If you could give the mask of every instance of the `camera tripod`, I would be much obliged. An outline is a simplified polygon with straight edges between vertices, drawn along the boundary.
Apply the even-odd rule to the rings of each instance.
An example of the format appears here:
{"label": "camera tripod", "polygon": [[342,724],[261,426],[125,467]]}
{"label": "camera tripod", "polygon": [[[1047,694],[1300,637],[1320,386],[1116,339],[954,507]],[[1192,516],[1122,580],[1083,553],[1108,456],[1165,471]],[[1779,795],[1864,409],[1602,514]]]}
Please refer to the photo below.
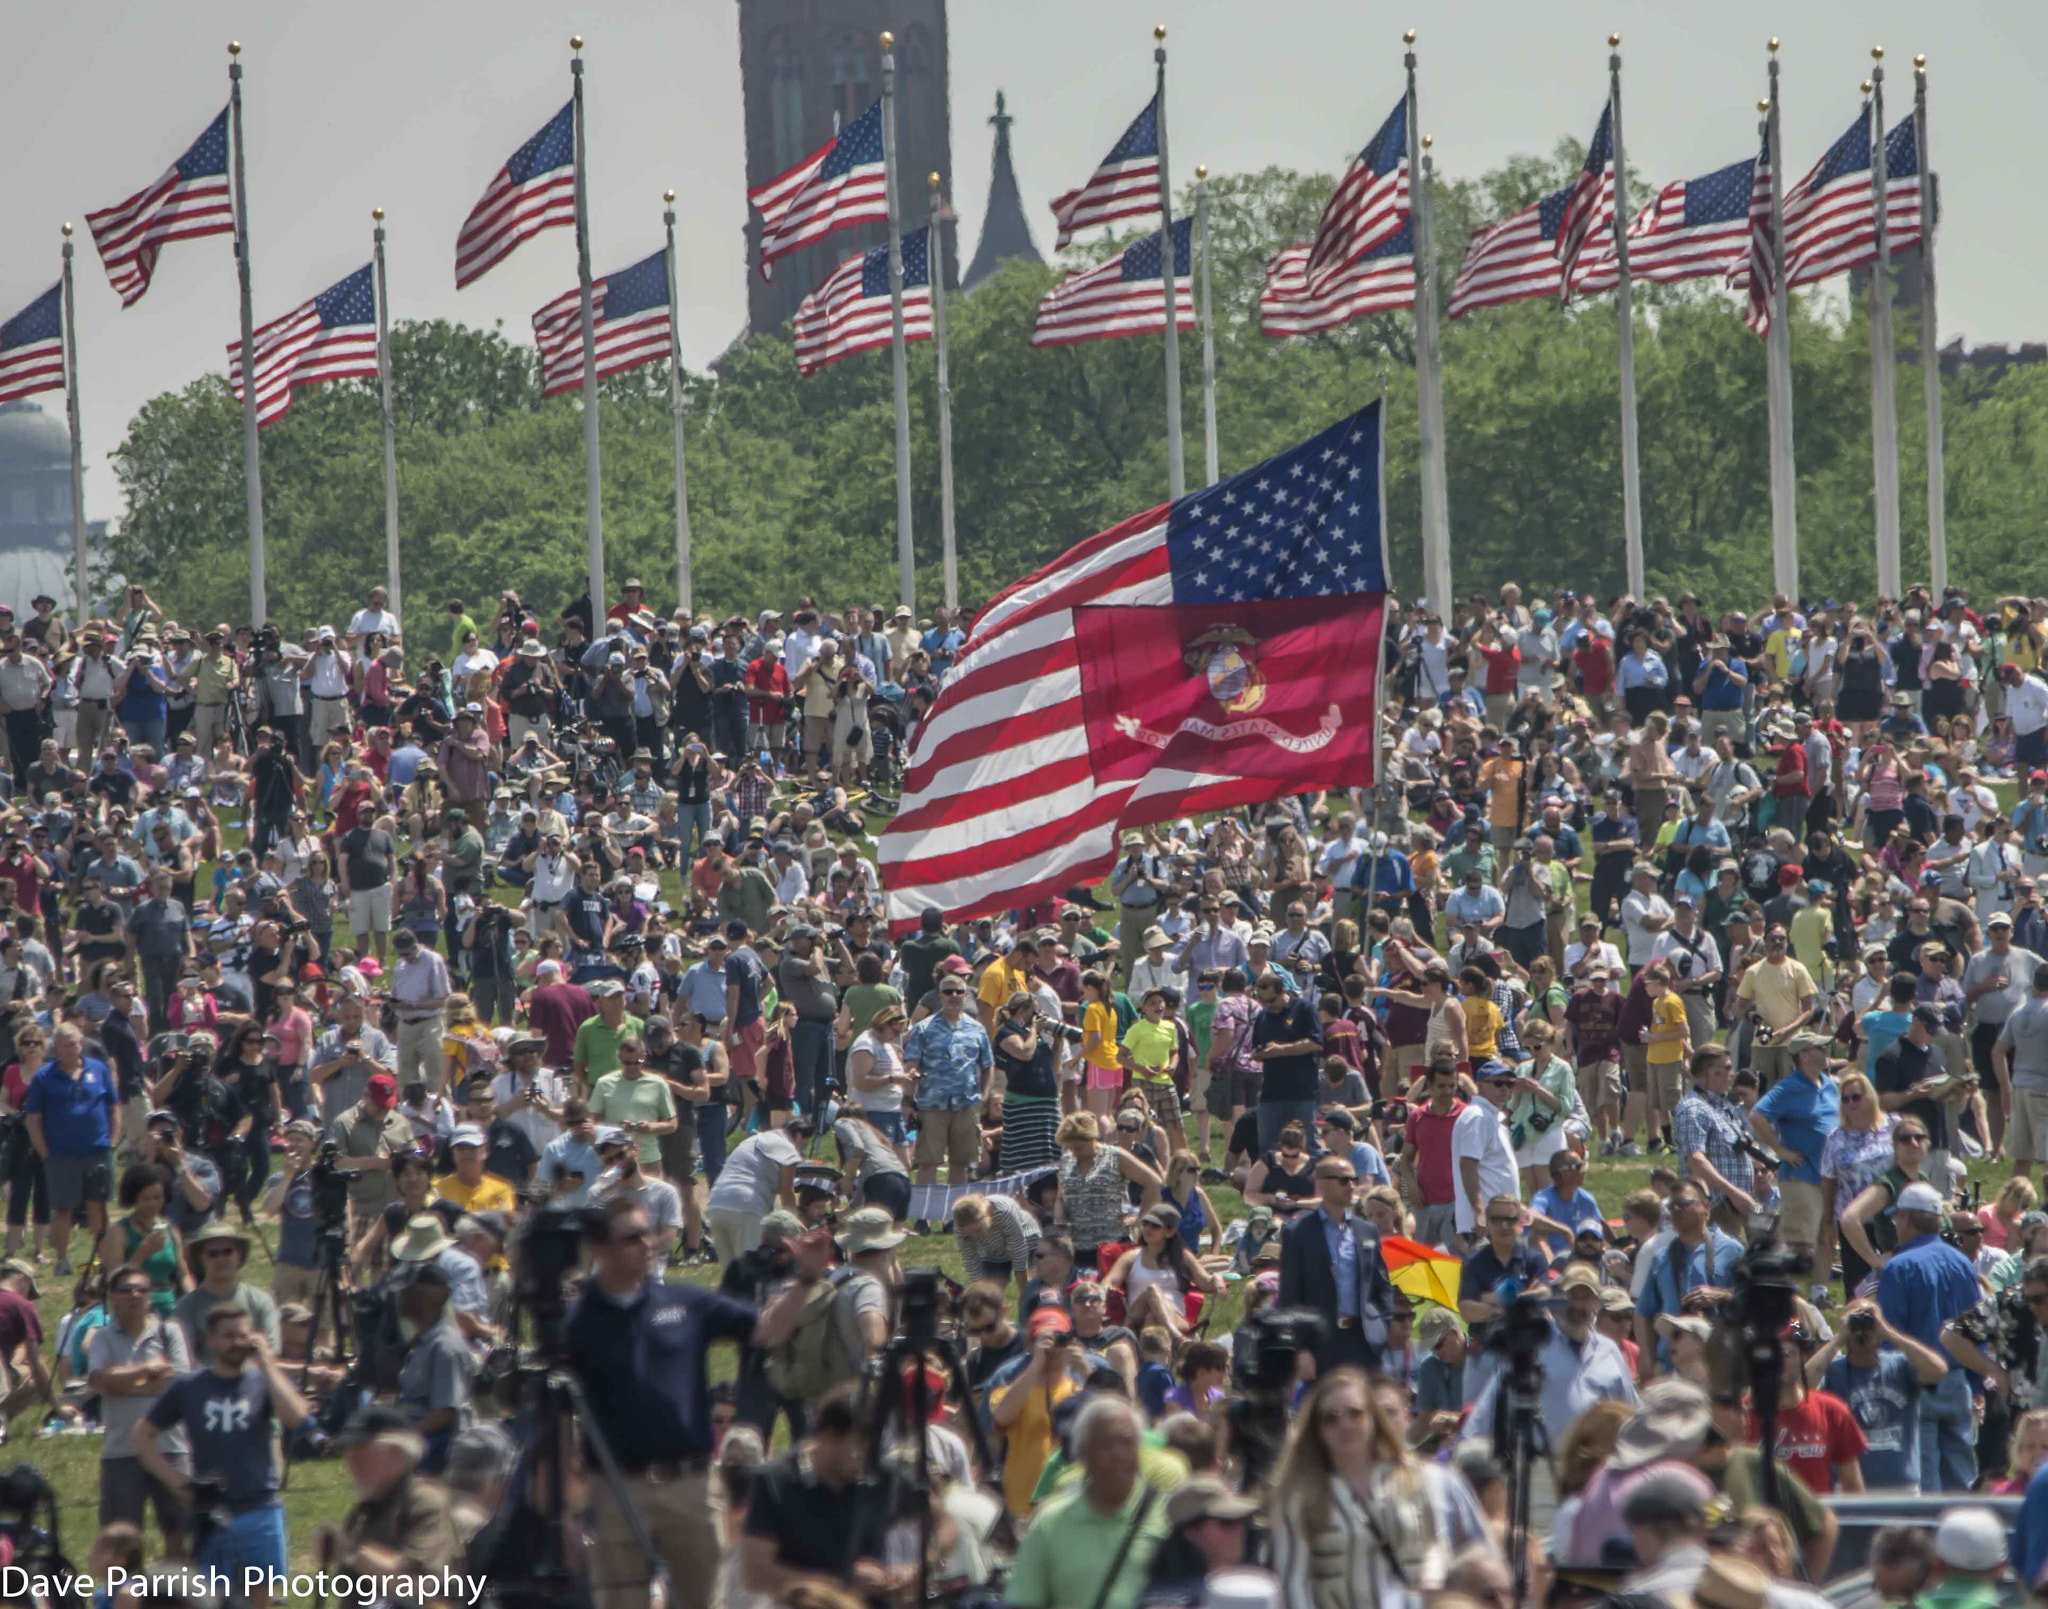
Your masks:
{"label": "camera tripod", "polygon": [[1549,1432],[1541,1416],[1539,1398],[1544,1370],[1533,1354],[1517,1353],[1510,1355],[1497,1379],[1493,1439],[1494,1454],[1508,1473],[1510,1500],[1508,1548],[1514,1603],[1519,1606],[1527,1603],[1530,1587],[1530,1513],[1533,1478],[1538,1455],[1555,1476]]}
{"label": "camera tripod", "polygon": [[344,1224],[322,1220],[316,1228],[320,1267],[309,1303],[311,1314],[306,1358],[302,1367],[299,1388],[302,1394],[306,1391],[321,1331],[323,1310],[331,1311],[335,1337],[333,1360],[338,1364],[351,1364],[349,1325],[355,1291],[347,1253]]}
{"label": "camera tripod", "polygon": [[[892,1420],[915,1437],[915,1473],[911,1480],[909,1509],[917,1515],[919,1536],[917,1604],[929,1603],[932,1520],[928,1406],[923,1375],[928,1356],[937,1356],[953,1390],[961,1402],[972,1402],[960,1356],[952,1341],[938,1334],[935,1290],[929,1300],[920,1298],[917,1276],[931,1271],[912,1271],[901,1292],[900,1316],[905,1333],[892,1341],[868,1371],[867,1394],[873,1413],[869,1459],[870,1471],[880,1472],[887,1432]],[[979,1416],[970,1409],[961,1416],[969,1431],[979,1468],[993,1468]],[[900,1389],[906,1367],[912,1372],[909,1390]],[[1006,1513],[996,1521],[999,1534],[1010,1524]]]}

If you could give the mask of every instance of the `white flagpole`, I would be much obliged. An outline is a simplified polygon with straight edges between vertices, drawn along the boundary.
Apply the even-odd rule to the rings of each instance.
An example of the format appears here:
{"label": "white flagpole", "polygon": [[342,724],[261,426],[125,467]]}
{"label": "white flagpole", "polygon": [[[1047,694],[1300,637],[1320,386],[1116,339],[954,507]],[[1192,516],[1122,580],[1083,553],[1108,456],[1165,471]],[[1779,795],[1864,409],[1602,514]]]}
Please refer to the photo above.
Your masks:
{"label": "white flagpole", "polygon": [[1215,485],[1220,477],[1215,382],[1215,359],[1211,291],[1211,268],[1206,181],[1207,165],[1198,165],[1196,190],[1198,249],[1200,257],[1200,319],[1202,335],[1202,370],[1206,485]]}
{"label": "white flagpole", "polygon": [[1419,133],[1415,30],[1405,31],[1406,117],[1411,180],[1411,229],[1414,247],[1416,350],[1421,531],[1425,594],[1447,624],[1451,619],[1453,603],[1449,548],[1438,319],[1433,224],[1432,167],[1427,151],[1431,141]]}
{"label": "white flagpole", "polygon": [[944,288],[945,284],[942,227],[944,212],[940,173],[929,174],[928,268],[936,354],[936,374],[939,411],[939,439],[944,595],[948,609],[958,609],[958,588],[949,368]]}
{"label": "white flagpole", "polygon": [[243,433],[245,457],[245,493],[250,572],[251,624],[259,627],[267,617],[267,599],[257,391],[254,375],[255,366],[252,281],[245,171],[241,49],[239,42],[229,42],[235,239],[240,299],[241,348],[243,371]]}
{"label": "white flagpole", "polygon": [[385,247],[384,208],[373,208],[374,277],[378,319],[378,370],[382,424],[384,499],[388,603],[392,616],[402,621],[401,568],[395,445],[395,409],[388,313],[388,296]]}
{"label": "white flagpole", "polygon": [[1165,300],[1164,379],[1170,498],[1177,500],[1185,494],[1184,444],[1182,436],[1177,307],[1177,267],[1175,258],[1167,131],[1165,24],[1154,28],[1155,45],[1158,170],[1161,222],[1163,295]]}
{"label": "white flagpole", "polygon": [[1926,425],[1926,491],[1931,590],[1937,603],[1948,582],[1945,524],[1945,477],[1941,371],[1936,294],[1935,244],[1937,199],[1929,151],[1925,55],[1915,56],[1915,114],[1921,215],[1920,346]]}
{"label": "white flagpole", "polygon": [[75,304],[73,284],[73,225],[67,221],[62,226],[62,313],[64,329],[64,364],[67,416],[71,449],[70,476],[73,528],[74,585],[76,622],[81,628],[89,616],[87,524],[83,504],[83,462],[78,373],[75,337]]}
{"label": "white flagpole", "polygon": [[1896,600],[1901,594],[1897,421],[1895,395],[1895,364],[1890,275],[1890,255],[1883,91],[1882,46],[1872,47],[1874,66],[1868,86],[1871,127],[1871,171],[1876,257],[1872,266],[1870,312],[1872,438],[1875,490],[1877,584],[1880,595]]}
{"label": "white flagpole", "polygon": [[585,102],[581,36],[571,36],[574,111],[574,195],[583,351],[583,426],[586,468],[587,576],[594,628],[601,629],[607,610],[602,515],[599,404],[587,190]]}
{"label": "white flagpole", "polygon": [[1619,371],[1626,566],[1628,590],[1639,601],[1644,598],[1646,586],[1633,344],[1632,294],[1627,241],[1628,213],[1622,113],[1620,33],[1610,33],[1610,98],[1614,193],[1612,225],[1619,273],[1616,297],[1619,344]]}
{"label": "white flagpole", "polygon": [[666,240],[666,272],[671,352],[671,399],[676,516],[676,558],[678,602],[686,616],[694,616],[691,571],[691,551],[685,457],[685,414],[675,242],[675,191],[664,191]]}
{"label": "white flagpole", "polygon": [[1786,281],[1783,196],[1783,146],[1781,131],[1778,38],[1769,39],[1769,98],[1758,107],[1766,116],[1771,207],[1772,259],[1771,317],[1766,346],[1775,589],[1796,600],[1800,593],[1793,413],[1790,361],[1789,291]]}
{"label": "white flagpole", "polygon": [[901,215],[895,143],[895,70],[892,33],[885,31],[880,34],[882,77],[882,127],[888,219],[889,276],[892,310],[892,351],[895,419],[895,463],[897,490],[897,536],[900,604],[916,608],[906,340],[903,309],[903,263],[901,243]]}

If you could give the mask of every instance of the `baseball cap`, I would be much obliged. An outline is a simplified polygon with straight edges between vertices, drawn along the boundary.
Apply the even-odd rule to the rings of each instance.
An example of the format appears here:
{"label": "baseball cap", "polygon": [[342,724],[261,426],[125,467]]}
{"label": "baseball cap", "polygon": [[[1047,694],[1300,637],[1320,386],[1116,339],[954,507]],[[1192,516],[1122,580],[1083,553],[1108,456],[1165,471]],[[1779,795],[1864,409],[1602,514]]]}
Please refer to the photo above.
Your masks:
{"label": "baseball cap", "polygon": [[397,1092],[396,1077],[385,1073],[377,1073],[371,1075],[366,1084],[366,1092],[387,1102],[395,1101]]}
{"label": "baseball cap", "polygon": [[473,1124],[465,1124],[456,1127],[451,1134],[449,1142],[452,1147],[468,1145],[482,1147],[487,1143],[483,1128]]}
{"label": "baseball cap", "polygon": [[595,1148],[601,1151],[609,1147],[626,1145],[628,1137],[622,1128],[615,1126],[605,1126],[598,1129],[594,1141]]}
{"label": "baseball cap", "polygon": [[2007,1541],[2005,1523],[1990,1509],[1980,1506],[1965,1506],[1952,1509],[1942,1517],[1935,1536],[1935,1555],[1946,1566],[1965,1571],[1992,1571],[2003,1567],[2007,1557]]}
{"label": "baseball cap", "polygon": [[1558,1282],[1559,1292],[1568,1292],[1575,1289],[1587,1289],[1597,1292],[1602,1289],[1602,1283],[1595,1270],[1583,1263],[1574,1263],[1567,1267]]}
{"label": "baseball cap", "polygon": [[1923,1181],[1915,1181],[1908,1184],[1899,1193],[1896,1204],[1899,1210],[1912,1212],[1941,1213],[1945,1210],[1945,1203],[1940,1193],[1934,1186]]}
{"label": "baseball cap", "polygon": [[1034,1338],[1045,1333],[1071,1334],[1073,1330],[1072,1320],[1064,1308],[1054,1305],[1046,1305],[1039,1308],[1032,1314],[1027,1323],[1027,1332]]}

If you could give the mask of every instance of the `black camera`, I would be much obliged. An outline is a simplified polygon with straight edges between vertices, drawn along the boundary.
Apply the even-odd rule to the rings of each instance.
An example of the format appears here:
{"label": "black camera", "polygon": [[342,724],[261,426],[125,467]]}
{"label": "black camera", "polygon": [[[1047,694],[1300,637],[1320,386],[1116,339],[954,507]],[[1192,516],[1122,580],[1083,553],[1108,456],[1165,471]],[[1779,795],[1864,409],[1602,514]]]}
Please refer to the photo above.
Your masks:
{"label": "black camera", "polygon": [[544,1354],[559,1351],[561,1322],[565,1311],[564,1282],[579,1269],[584,1241],[604,1232],[605,1218],[597,1209],[544,1205],[534,1212],[519,1240],[516,1258],[515,1300],[535,1316],[535,1340]]}
{"label": "black camera", "polygon": [[937,1340],[942,1301],[939,1272],[931,1268],[905,1269],[900,1296],[899,1316],[906,1337],[919,1347],[928,1347]]}
{"label": "black camera", "polygon": [[1285,1393],[1295,1384],[1299,1357],[1305,1351],[1314,1353],[1325,1339],[1326,1327],[1320,1314],[1308,1309],[1267,1310],[1252,1317],[1247,1326],[1251,1346],[1234,1348],[1233,1364],[1237,1387],[1248,1393]]}
{"label": "black camera", "polygon": [[349,1175],[339,1167],[338,1143],[330,1137],[321,1143],[307,1172],[316,1227],[324,1235],[340,1235],[345,1229],[349,1201]]}

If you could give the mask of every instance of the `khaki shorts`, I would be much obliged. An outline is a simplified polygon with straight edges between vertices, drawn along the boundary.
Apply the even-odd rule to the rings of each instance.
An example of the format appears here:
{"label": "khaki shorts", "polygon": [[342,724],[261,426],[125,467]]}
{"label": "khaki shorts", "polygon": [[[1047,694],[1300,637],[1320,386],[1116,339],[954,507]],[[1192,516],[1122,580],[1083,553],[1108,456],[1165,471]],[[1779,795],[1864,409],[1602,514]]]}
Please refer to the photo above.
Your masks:
{"label": "khaki shorts", "polygon": [[1427,1066],[1427,1046],[1422,1044],[1390,1047],[1387,1060],[1387,1070],[1392,1085],[1383,1084],[1383,1093],[1390,1098],[1404,1094],[1417,1073]]}
{"label": "khaki shorts", "polygon": [[1212,1076],[1206,1062],[1198,1062],[1192,1067],[1190,1093],[1188,1108],[1191,1112],[1208,1110],[1207,1094],[1212,1081]]}
{"label": "khaki shorts", "polygon": [[1632,1096],[1640,1095],[1647,1098],[1650,1091],[1647,1054],[1647,1046],[1623,1044],[1621,1048],[1621,1064],[1626,1083],[1626,1092]]}
{"label": "khaki shorts", "polygon": [[1653,1109],[1663,1113],[1673,1112],[1683,1093],[1687,1063],[1682,1059],[1662,1063],[1649,1061],[1645,1046],[1644,1085]]}
{"label": "khaki shorts", "polygon": [[2015,1086],[2012,1092],[2012,1106],[2006,1129],[2006,1145],[2008,1154],[2015,1163],[2040,1161],[2048,1158],[2048,1091],[2026,1089]]}
{"label": "khaki shorts", "polygon": [[1577,1085],[1582,1102],[1589,1112],[1605,1107],[1616,1107],[1622,1103],[1624,1093],[1619,1063],[1613,1060],[1603,1060],[1579,1066],[1576,1071]]}
{"label": "khaki shorts", "polygon": [[1790,1246],[1810,1250],[1818,1241],[1822,1223],[1823,1201],[1821,1187],[1803,1180],[1785,1179],[1780,1181],[1781,1207],[1778,1229],[1779,1238]]}
{"label": "khaki shorts", "polygon": [[979,1107],[958,1111],[922,1110],[919,1115],[919,1128],[914,1155],[915,1165],[920,1168],[935,1168],[943,1161],[952,1169],[963,1174],[971,1170],[979,1160],[981,1148],[980,1116]]}

